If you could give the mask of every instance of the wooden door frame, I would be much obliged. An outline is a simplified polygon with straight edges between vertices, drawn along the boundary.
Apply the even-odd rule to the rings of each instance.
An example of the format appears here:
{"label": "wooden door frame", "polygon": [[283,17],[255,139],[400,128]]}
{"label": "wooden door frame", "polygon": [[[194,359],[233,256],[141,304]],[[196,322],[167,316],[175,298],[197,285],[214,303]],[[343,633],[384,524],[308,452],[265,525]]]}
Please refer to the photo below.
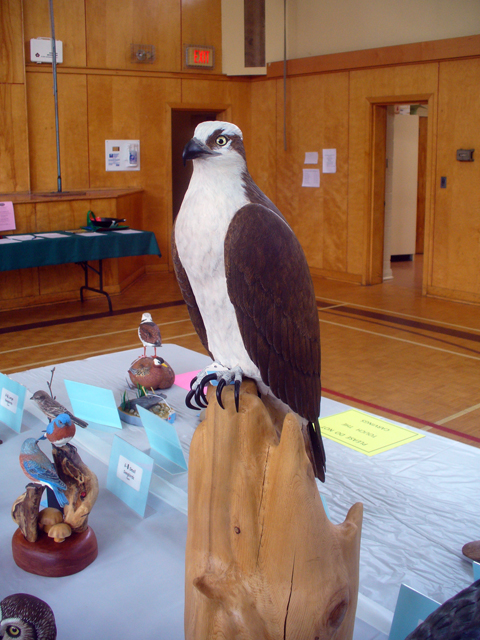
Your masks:
{"label": "wooden door frame", "polygon": [[[172,116],[172,111],[183,111],[214,112],[220,116],[222,120],[231,121],[232,113],[232,105],[223,103],[167,103],[166,108],[167,127],[168,137],[167,143],[170,150],[169,158],[167,183],[165,187],[167,194],[167,227],[168,237],[171,238],[173,226],[172,189],[172,177],[171,168],[172,164],[171,151],[172,140],[171,138]],[[173,262],[169,241],[168,250],[168,271],[174,271]]]}
{"label": "wooden door frame", "polygon": [[369,158],[367,216],[365,244],[366,248],[365,285],[371,285],[383,282],[384,205],[385,183],[386,135],[386,110],[389,105],[407,103],[424,104],[428,105],[428,115],[425,204],[425,236],[422,293],[426,294],[431,271],[430,263],[432,252],[433,207],[434,163],[434,126],[436,119],[435,106],[435,98],[433,94],[406,95],[369,98],[370,106],[369,131]]}

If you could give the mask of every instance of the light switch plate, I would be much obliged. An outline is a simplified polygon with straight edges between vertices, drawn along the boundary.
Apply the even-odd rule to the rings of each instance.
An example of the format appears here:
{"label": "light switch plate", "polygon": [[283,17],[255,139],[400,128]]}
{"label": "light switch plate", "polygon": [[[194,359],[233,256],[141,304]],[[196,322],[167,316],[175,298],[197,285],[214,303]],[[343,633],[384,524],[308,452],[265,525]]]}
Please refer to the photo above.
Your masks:
{"label": "light switch plate", "polygon": [[106,171],[140,171],[140,140],[105,140],[105,151]]}

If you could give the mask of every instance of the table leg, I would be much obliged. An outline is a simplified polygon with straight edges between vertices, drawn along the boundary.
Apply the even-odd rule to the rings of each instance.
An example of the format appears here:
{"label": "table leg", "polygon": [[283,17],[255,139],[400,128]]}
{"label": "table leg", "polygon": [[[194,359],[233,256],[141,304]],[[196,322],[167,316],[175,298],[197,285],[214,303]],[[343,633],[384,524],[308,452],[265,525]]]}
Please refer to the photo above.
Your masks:
{"label": "table leg", "polygon": [[[80,288],[80,294],[82,303],[84,301],[83,294],[83,290],[88,290],[96,292],[106,296],[108,302],[109,308],[110,313],[113,313],[112,305],[111,300],[109,295],[103,288],[103,266],[102,261],[100,258],[98,269],[90,265],[88,261],[84,261],[76,263],[83,268],[85,276],[85,285]],[[89,286],[88,276],[89,274],[89,269],[95,272],[99,277],[99,289]]]}

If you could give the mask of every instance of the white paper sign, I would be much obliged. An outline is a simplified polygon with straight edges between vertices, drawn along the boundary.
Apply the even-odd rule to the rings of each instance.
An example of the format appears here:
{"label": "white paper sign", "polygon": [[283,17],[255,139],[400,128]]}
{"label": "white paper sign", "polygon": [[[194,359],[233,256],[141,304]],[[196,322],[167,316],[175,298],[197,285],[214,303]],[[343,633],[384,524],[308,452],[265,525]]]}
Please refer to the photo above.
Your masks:
{"label": "white paper sign", "polygon": [[304,163],[307,164],[318,164],[318,152],[306,152],[305,155],[305,159]]}
{"label": "white paper sign", "polygon": [[336,153],[337,155],[336,149],[323,149],[323,173],[336,173]]}
{"label": "white paper sign", "polygon": [[140,489],[143,470],[139,465],[133,463],[120,454],[117,467],[117,477],[138,492]]}
{"label": "white paper sign", "polygon": [[13,202],[9,201],[4,202],[0,202],[0,231],[11,231],[16,229]]}
{"label": "white paper sign", "polygon": [[303,169],[303,178],[302,187],[320,187],[320,173],[319,169]]}
{"label": "white paper sign", "polygon": [[15,414],[17,412],[18,400],[18,395],[4,388],[2,388],[0,399],[0,405],[7,409]]}

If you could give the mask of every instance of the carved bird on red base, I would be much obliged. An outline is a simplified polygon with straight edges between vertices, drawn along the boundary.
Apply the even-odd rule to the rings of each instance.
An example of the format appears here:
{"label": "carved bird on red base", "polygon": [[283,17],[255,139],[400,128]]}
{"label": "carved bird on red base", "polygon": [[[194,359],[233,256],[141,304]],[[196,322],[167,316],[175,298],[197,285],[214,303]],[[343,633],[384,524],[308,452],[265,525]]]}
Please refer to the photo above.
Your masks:
{"label": "carved bird on red base", "polygon": [[237,409],[241,378],[245,376],[255,380],[260,392],[270,396],[282,410],[294,412],[300,419],[315,474],[321,481],[325,480],[325,454],[318,422],[321,398],[319,321],[312,280],[304,253],[298,240],[283,215],[255,184],[248,171],[241,130],[235,124],[213,121],[199,124],[183,152],[184,161],[193,160],[193,174],[175,223],[172,241],[175,271],[194,326],[204,346],[225,371],[208,375],[206,371],[197,377],[187,398],[190,406],[194,397],[199,406],[205,406],[204,386],[207,380],[217,379],[217,397],[221,405],[222,387],[234,380]]}

